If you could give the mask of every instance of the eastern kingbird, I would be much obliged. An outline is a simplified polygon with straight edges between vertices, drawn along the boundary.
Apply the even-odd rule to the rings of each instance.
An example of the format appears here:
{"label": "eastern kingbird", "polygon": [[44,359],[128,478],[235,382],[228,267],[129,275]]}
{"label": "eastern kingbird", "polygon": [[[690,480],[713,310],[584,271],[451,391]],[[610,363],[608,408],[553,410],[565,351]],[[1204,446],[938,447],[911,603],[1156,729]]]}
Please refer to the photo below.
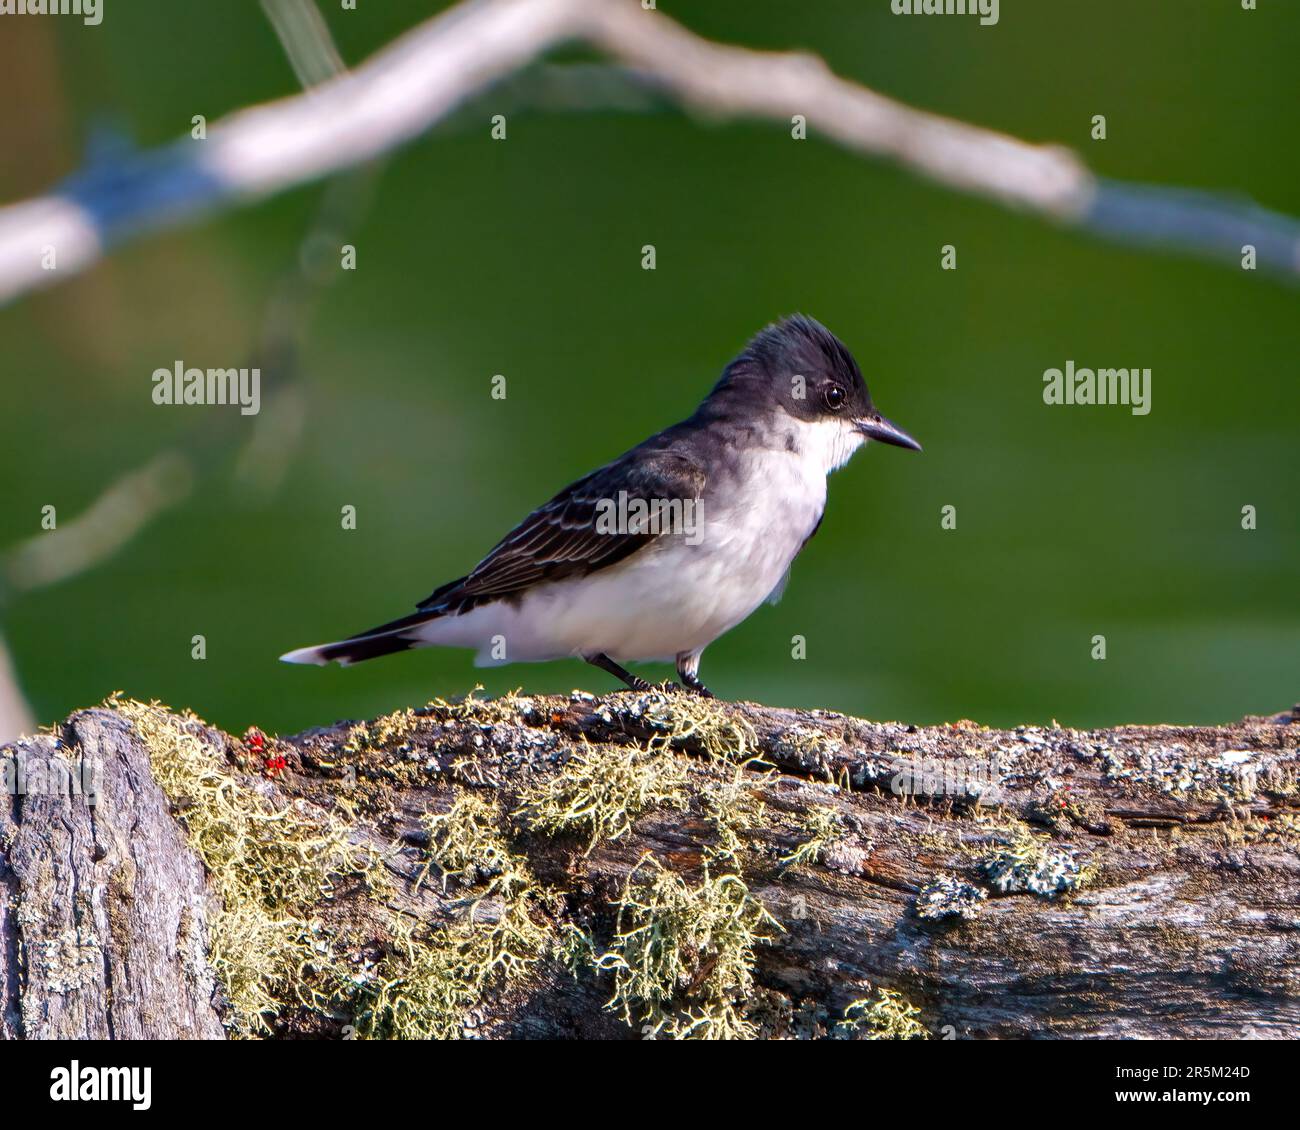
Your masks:
{"label": "eastern kingbird", "polygon": [[621,665],[633,661],[674,661],[684,687],[708,695],[697,674],[702,650],[760,607],[781,597],[793,561],[821,524],[827,496],[826,479],[868,439],[920,451],[915,440],[876,411],[854,357],[832,333],[810,317],[796,315],[762,330],[730,364],[693,416],[653,436],[605,466],[572,484],[526,518],[466,576],[441,586],[417,606],[417,612],[338,642],[300,649],[281,656],[286,662],[345,665],[412,648],[434,645],[474,648],[477,666],[581,657],[641,691],[652,685]]}

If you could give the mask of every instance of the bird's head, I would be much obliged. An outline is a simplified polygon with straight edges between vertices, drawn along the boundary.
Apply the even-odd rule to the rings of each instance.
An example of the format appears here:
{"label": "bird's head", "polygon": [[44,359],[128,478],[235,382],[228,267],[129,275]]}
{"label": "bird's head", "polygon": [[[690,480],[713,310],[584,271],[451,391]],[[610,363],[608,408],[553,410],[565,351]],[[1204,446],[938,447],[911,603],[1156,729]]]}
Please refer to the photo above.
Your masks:
{"label": "bird's head", "polygon": [[768,418],[803,442],[826,450],[828,471],[842,465],[866,439],[920,451],[922,445],[876,410],[857,362],[844,344],[832,333],[811,317],[797,314],[762,329],[729,365],[708,400],[732,415],[741,414]]}

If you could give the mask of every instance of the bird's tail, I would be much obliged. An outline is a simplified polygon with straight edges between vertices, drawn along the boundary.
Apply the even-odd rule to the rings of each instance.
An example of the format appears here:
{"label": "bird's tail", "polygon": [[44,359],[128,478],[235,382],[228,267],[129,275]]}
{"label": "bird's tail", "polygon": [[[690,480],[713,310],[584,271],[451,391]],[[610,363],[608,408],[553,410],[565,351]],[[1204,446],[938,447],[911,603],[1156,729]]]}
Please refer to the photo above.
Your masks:
{"label": "bird's tail", "polygon": [[416,647],[422,643],[417,636],[411,634],[412,630],[442,616],[442,610],[429,610],[413,614],[340,641],[293,650],[281,656],[281,661],[289,663],[323,665],[335,660],[344,666]]}

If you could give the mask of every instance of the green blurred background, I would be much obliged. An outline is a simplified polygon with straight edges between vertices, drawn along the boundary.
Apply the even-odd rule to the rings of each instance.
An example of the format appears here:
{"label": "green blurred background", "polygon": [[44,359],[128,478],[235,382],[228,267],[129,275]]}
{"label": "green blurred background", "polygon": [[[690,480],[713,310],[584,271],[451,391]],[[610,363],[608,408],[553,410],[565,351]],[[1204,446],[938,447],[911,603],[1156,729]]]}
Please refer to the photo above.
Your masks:
{"label": "green blurred background", "polygon": [[[391,158],[354,242],[359,265],[325,293],[302,355],[306,430],[277,492],[253,491],[228,460],[103,566],[8,602],[2,625],[25,692],[42,723],[119,690],[190,707],[220,725],[285,731],[461,693],[480,680],[489,691],[611,690],[611,678],[575,662],[475,671],[468,652],[425,650],[345,670],[281,666],[275,656],[401,615],[437,584],[464,573],[515,521],[566,483],[690,411],[749,335],[775,317],[800,309],[826,322],[856,353],[878,405],[925,444],[923,456],[873,446],[832,480],[828,513],[779,607],[765,607],[706,653],[702,674],[720,695],[926,722],[969,717],[990,723],[1210,721],[1284,709],[1299,697],[1297,291],[1259,274],[1102,244],[933,186],[773,124],[701,124],[677,113],[511,114],[507,142],[491,141],[484,119],[418,141]],[[811,49],[842,74],[914,104],[1031,139],[1069,144],[1103,175],[1247,192],[1268,207],[1300,214],[1296,105],[1300,9],[1274,1],[1244,13],[1236,0],[1005,2],[996,28],[965,18],[892,17],[887,0],[840,4],[699,1],[659,7],[706,36],[761,47]],[[0,547],[38,534],[42,505],[69,521],[119,475],[232,409],[154,407],[150,375],[157,366],[244,364],[277,279],[292,262],[323,190],[318,184],[192,228],[128,245],[86,275],[0,310],[6,380]],[[152,146],[188,132],[190,120],[294,92],[297,83],[257,3],[106,0],[104,24],[7,16],[0,31],[7,95],[0,110],[0,201],[34,195],[76,168],[96,125],[107,122]],[[1044,406],[1041,373],[1065,363],[1152,368],[1153,410]],[[363,0],[355,13],[322,5],[345,60],[355,64],[440,5]],[[940,246],[957,246],[959,270],[940,271]],[[1089,140],[1094,113],[1108,116],[1109,140]],[[657,271],[639,269],[644,243],[657,246]],[[358,529],[340,529],[342,505],[357,506]],[[190,658],[192,635],[207,636],[207,660]],[[958,508],[958,530],[940,530],[945,504]],[[507,375],[508,399],[490,398],[495,373]],[[1245,504],[1258,508],[1258,530],[1240,528]],[[1107,636],[1108,659],[1089,657],[1095,634]],[[807,637],[807,659],[791,659],[793,635]]]}

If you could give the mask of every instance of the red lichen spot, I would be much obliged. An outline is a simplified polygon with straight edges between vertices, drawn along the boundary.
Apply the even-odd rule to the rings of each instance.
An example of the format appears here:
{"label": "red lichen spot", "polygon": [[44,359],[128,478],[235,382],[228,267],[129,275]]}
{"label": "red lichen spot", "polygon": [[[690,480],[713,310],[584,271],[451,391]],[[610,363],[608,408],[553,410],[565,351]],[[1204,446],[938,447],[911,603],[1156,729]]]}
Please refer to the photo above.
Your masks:
{"label": "red lichen spot", "polygon": [[256,727],[250,727],[243,738],[251,759],[254,763],[261,762],[261,769],[268,777],[277,777],[285,770],[287,763],[285,756],[281,753],[274,753],[268,748],[266,735]]}

